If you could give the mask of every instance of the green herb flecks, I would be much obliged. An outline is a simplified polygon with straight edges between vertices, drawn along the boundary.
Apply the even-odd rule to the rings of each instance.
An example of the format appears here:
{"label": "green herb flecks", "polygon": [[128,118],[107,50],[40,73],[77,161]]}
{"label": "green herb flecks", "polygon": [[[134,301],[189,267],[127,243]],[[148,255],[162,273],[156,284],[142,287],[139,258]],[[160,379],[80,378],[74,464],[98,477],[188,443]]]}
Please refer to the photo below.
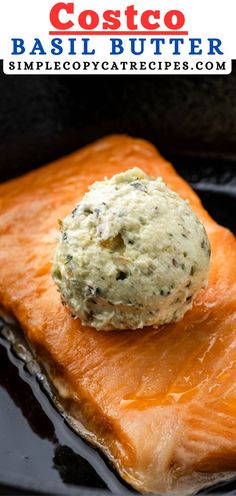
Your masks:
{"label": "green herb flecks", "polygon": [[60,280],[62,279],[62,275],[60,270],[59,267],[56,267],[53,272],[53,277],[54,277]]}
{"label": "green herb flecks", "polygon": [[195,267],[193,265],[190,270],[190,275],[193,276],[196,271]]}
{"label": "green herb flecks", "polygon": [[119,280],[125,280],[128,276],[128,274],[127,273],[123,271],[119,271],[116,277],[117,282]]}
{"label": "green herb flecks", "polygon": [[139,182],[135,182],[131,183],[131,186],[136,189],[143,192],[147,193],[147,189],[145,185],[143,183]]}
{"label": "green herb flecks", "polygon": [[65,264],[68,264],[70,261],[71,263],[71,261],[73,258],[73,256],[69,254],[67,255],[66,256]]}
{"label": "green herb flecks", "polygon": [[95,302],[91,299],[98,297],[100,294],[101,296],[101,289],[98,287],[94,287],[90,285],[88,285],[85,290],[85,295],[86,299],[90,299],[94,304]]}

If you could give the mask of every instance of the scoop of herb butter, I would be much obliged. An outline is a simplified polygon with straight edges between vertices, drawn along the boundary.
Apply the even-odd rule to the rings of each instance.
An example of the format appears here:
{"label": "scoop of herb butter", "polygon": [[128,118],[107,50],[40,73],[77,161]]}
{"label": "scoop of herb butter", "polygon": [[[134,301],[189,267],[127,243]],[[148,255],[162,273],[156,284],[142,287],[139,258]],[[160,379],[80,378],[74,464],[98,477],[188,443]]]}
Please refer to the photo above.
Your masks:
{"label": "scoop of herb butter", "polygon": [[63,303],[67,305],[75,318],[79,317],[84,325],[92,326],[99,330],[134,329],[150,325],[157,326],[181,319],[187,310],[191,308],[193,299],[206,285],[210,259],[210,247],[207,235],[204,227],[190,208],[189,204],[168,188],[161,178],[153,179],[137,167],[103,181],[94,183],[75,208],[62,222],[60,239],[55,251],[52,276],[60,291]]}

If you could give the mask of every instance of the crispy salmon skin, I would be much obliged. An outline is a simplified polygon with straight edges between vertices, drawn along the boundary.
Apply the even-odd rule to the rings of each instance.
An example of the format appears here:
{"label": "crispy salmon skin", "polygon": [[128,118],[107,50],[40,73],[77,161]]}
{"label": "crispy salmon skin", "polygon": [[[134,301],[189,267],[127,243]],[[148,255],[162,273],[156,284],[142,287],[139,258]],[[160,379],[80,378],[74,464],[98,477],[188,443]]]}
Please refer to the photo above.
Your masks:
{"label": "crispy salmon skin", "polygon": [[[91,434],[91,438],[107,455],[123,478],[139,491],[188,494],[225,477],[231,477],[236,471],[236,241],[232,233],[212,220],[202,206],[196,194],[177,174],[171,165],[162,158],[153,146],[145,141],[124,136],[112,136],[103,139],[51,164],[0,186],[0,303],[20,324],[39,362],[43,363],[60,396],[65,402],[68,413],[81,422]],[[193,307],[180,322],[154,329],[150,327],[143,330],[106,333],[87,327],[82,327],[79,320],[74,320],[63,305],[51,276],[51,264],[58,234],[58,219],[68,215],[92,182],[128,169],[137,166],[152,176],[162,176],[165,182],[183,198],[188,199],[193,209],[206,227],[212,249],[211,265],[208,288],[197,297]]]}

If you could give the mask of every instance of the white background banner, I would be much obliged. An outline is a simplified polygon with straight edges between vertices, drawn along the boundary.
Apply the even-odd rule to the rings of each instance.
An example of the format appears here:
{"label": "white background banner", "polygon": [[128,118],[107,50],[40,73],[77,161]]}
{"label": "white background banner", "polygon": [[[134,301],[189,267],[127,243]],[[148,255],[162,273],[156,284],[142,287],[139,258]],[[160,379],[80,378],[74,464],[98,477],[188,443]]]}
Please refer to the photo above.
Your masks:
{"label": "white background banner", "polygon": [[235,5],[233,1],[200,0],[188,2],[184,0],[81,0],[58,2],[54,0],[7,0],[0,3],[0,38],[1,56],[4,60],[4,73],[9,74],[123,74],[221,74],[228,74],[231,70],[231,59],[236,58],[236,39],[234,23]]}

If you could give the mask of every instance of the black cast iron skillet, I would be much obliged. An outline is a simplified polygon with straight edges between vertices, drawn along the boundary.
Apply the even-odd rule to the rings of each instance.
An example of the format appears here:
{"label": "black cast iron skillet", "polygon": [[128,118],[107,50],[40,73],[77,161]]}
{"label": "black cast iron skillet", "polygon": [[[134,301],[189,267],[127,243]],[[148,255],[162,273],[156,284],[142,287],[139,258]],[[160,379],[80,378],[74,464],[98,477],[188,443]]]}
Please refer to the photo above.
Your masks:
{"label": "black cast iron skillet", "polygon": [[[124,78],[46,77],[0,77],[0,182],[8,179],[49,161],[105,134],[115,132],[128,132],[133,135],[150,139],[173,163],[180,174],[192,184],[209,212],[217,221],[236,232],[236,97],[233,89],[236,78],[234,73],[229,78],[199,77],[147,77]],[[53,407],[50,400],[11,349],[7,341],[0,337],[0,494],[102,495],[117,494],[134,494],[105,461],[102,456],[73,433]],[[230,483],[205,491],[200,494],[219,493],[229,496],[236,493],[236,483]],[[226,88],[232,88],[230,105]],[[202,116],[198,106],[206,105]]]}

